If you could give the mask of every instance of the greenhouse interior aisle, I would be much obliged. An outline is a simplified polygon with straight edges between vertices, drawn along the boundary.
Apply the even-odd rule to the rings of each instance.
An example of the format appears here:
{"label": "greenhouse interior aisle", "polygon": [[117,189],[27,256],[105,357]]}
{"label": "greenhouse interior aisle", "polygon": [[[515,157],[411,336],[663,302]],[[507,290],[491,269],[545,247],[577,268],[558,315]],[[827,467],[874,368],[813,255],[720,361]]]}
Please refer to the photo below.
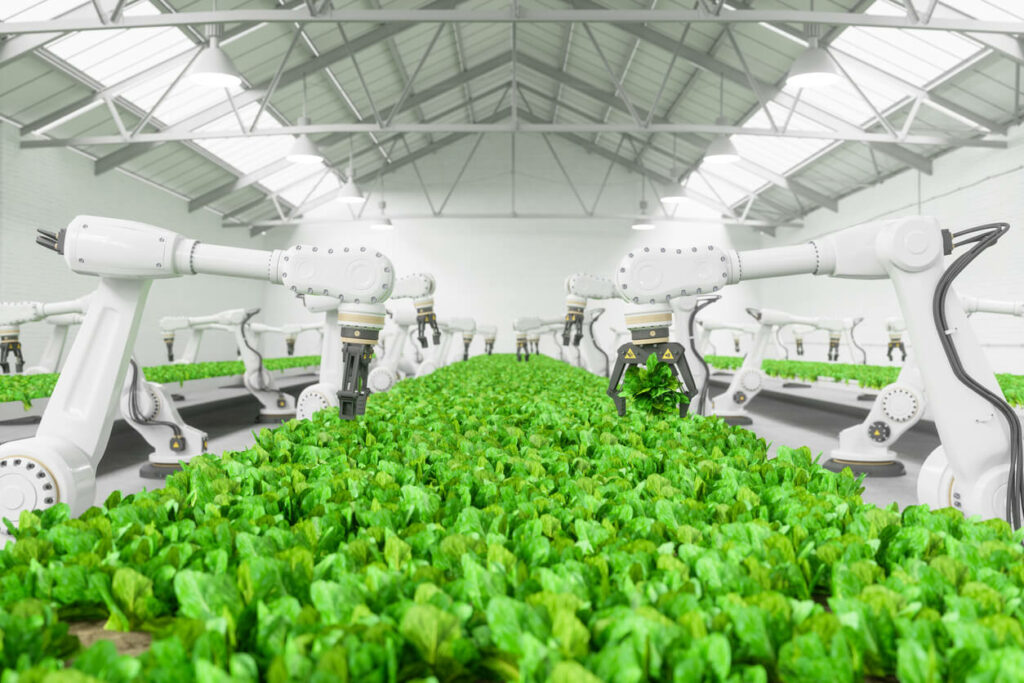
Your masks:
{"label": "greenhouse interior aisle", "polygon": [[0,0],[0,683],[1024,683],[1024,0]]}

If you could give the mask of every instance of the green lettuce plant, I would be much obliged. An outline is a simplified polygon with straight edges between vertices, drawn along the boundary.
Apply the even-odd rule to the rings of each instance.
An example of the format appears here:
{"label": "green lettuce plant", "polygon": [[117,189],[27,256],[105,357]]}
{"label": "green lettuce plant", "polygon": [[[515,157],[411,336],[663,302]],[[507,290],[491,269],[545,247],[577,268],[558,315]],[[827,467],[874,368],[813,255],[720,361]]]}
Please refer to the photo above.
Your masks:
{"label": "green lettuce plant", "polygon": [[[606,380],[541,356],[519,365],[511,355],[474,358],[371,396],[360,421],[341,421],[333,411],[259,432],[248,450],[197,457],[158,490],[112,497],[73,520],[63,505],[22,515],[14,544],[0,551],[0,679],[5,683],[48,681],[286,682],[297,681],[577,682],[702,681],[721,683],[907,681],[1016,681],[1023,669],[1024,536],[1001,521],[968,519],[954,509],[878,507],[862,502],[860,479],[819,468],[809,450],[782,448],[769,460],[765,440],[715,418],[670,419],[637,410],[620,419],[605,394]],[[140,656],[119,655],[109,641],[83,649],[67,637],[66,625],[98,620],[110,629],[148,632],[152,645]]]}
{"label": "green lettuce plant", "polygon": [[631,366],[627,368],[619,394],[630,402],[633,407],[642,411],[654,414],[676,413],[680,402],[688,402],[689,398],[680,392],[682,386],[670,365],[659,361],[657,355],[652,353],[647,359],[645,366]]}

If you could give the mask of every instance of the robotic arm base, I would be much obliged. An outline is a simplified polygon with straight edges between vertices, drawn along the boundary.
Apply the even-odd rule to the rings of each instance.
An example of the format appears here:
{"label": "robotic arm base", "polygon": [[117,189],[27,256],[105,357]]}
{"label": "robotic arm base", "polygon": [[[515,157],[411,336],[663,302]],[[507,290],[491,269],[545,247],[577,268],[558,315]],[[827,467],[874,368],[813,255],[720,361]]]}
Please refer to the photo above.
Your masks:
{"label": "robotic arm base", "polygon": [[[55,437],[37,436],[26,439],[11,441],[0,445],[0,518],[6,518],[17,524],[21,511],[46,509],[58,503],[67,503],[72,516],[77,516],[94,504],[96,481],[95,472],[86,454],[67,441]],[[0,542],[9,539],[5,527],[0,527]]]}
{"label": "robotic arm base", "polygon": [[337,409],[339,405],[338,392],[340,388],[336,385],[320,382],[306,387],[301,393],[296,404],[296,418],[302,420],[309,420],[319,411],[327,409]]}

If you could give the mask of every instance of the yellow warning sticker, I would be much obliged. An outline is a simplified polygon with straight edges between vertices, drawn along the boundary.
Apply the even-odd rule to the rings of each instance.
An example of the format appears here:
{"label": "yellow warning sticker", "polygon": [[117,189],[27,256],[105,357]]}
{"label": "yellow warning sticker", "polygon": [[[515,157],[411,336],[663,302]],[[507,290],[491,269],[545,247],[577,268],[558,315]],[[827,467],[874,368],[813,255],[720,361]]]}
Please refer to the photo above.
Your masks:
{"label": "yellow warning sticker", "polygon": [[632,348],[629,348],[625,354],[624,357],[626,359],[636,359],[637,357]]}
{"label": "yellow warning sticker", "polygon": [[661,360],[674,360],[674,357],[670,349],[666,349],[663,354],[661,358],[663,359]]}

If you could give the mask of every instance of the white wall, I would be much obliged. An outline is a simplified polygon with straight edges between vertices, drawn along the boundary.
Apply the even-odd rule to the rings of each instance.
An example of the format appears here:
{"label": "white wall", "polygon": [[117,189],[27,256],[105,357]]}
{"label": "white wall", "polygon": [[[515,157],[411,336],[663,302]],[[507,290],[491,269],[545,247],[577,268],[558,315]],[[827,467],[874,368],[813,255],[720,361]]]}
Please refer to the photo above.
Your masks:
{"label": "white wall", "polygon": [[[945,228],[956,230],[991,222],[1009,222],[1011,230],[999,243],[983,254],[955,281],[959,293],[1001,299],[1024,300],[1024,129],[1012,130],[1010,147],[1006,150],[963,148],[936,159],[931,177],[910,170],[840,201],[838,214],[821,209],[809,215],[802,230],[779,230],[779,239],[764,238],[763,246],[778,246],[803,241],[845,227],[876,219],[918,214],[918,182],[920,177],[920,214],[937,216]],[[863,315],[866,319],[858,330],[858,339],[868,342],[869,362],[884,363],[885,317],[901,315],[889,281],[841,280],[800,276],[758,282],[756,286],[762,305],[809,315],[851,316]],[[1024,373],[1024,319],[978,314],[972,320],[996,371]],[[824,360],[826,340],[819,335],[815,346],[807,339],[807,359]]]}
{"label": "white wall", "polygon": [[[91,160],[78,154],[60,149],[20,150],[15,127],[0,122],[0,301],[58,301],[79,297],[95,288],[97,279],[70,273],[60,256],[35,244],[35,230],[41,228],[53,231],[63,227],[76,215],[84,214],[132,219],[167,228],[205,241],[252,246],[254,242],[239,232],[221,229],[219,217],[205,210],[189,215],[185,201],[134,178],[115,172],[95,177]],[[167,362],[158,324],[159,317],[171,314],[204,314],[230,308],[259,305],[265,286],[250,281],[192,277],[161,281],[153,284],[135,348],[137,357],[145,365]],[[199,360],[227,360],[236,358],[234,341],[224,334],[209,334],[204,340]],[[50,327],[45,324],[27,324],[21,329],[24,354],[30,364],[40,356]],[[177,340],[176,351],[184,352],[185,338]]]}
{"label": "white wall", "polygon": [[[368,244],[380,249],[393,260],[398,276],[418,271],[433,272],[439,283],[434,305],[440,317],[473,317],[478,323],[498,326],[496,352],[514,351],[513,319],[522,316],[564,316],[564,279],[573,272],[588,272],[610,276],[630,248],[646,244],[676,248],[710,241],[727,246],[753,246],[757,243],[749,229],[738,230],[697,223],[672,223],[661,217],[657,231],[633,232],[627,218],[491,218],[395,219],[395,231],[378,233],[369,229],[367,220],[354,221],[346,208],[336,205],[310,214],[321,221],[297,228],[275,228],[264,235],[264,244],[272,248],[303,242],[321,245]],[[516,209],[519,214],[567,214],[580,209],[576,199],[540,137],[523,135],[517,140]],[[508,210],[511,205],[508,136],[486,136],[444,212],[463,215]],[[474,142],[470,139],[418,164],[436,206],[442,202]],[[384,192],[389,213],[394,216],[428,214],[429,208],[413,169],[407,167],[387,176]],[[596,196],[609,162],[575,150],[556,138],[551,138],[567,169],[571,170],[578,191],[589,204]],[[639,176],[615,167],[595,212],[600,215],[636,213],[640,192]],[[744,285],[729,290],[713,310],[717,319],[746,320],[743,308],[753,303],[750,286]],[[278,287],[267,290],[265,309],[269,318],[308,319],[298,302]],[[621,301],[597,303],[608,310],[596,327],[600,344],[609,349],[613,345],[608,325],[623,328]],[[363,218],[378,215],[377,196],[370,196]],[[298,340],[297,353],[312,351],[313,337]],[[649,187],[646,194],[653,210],[660,208]],[[478,337],[470,351],[481,354],[483,343]],[[541,341],[546,353],[556,353],[549,341]]]}

